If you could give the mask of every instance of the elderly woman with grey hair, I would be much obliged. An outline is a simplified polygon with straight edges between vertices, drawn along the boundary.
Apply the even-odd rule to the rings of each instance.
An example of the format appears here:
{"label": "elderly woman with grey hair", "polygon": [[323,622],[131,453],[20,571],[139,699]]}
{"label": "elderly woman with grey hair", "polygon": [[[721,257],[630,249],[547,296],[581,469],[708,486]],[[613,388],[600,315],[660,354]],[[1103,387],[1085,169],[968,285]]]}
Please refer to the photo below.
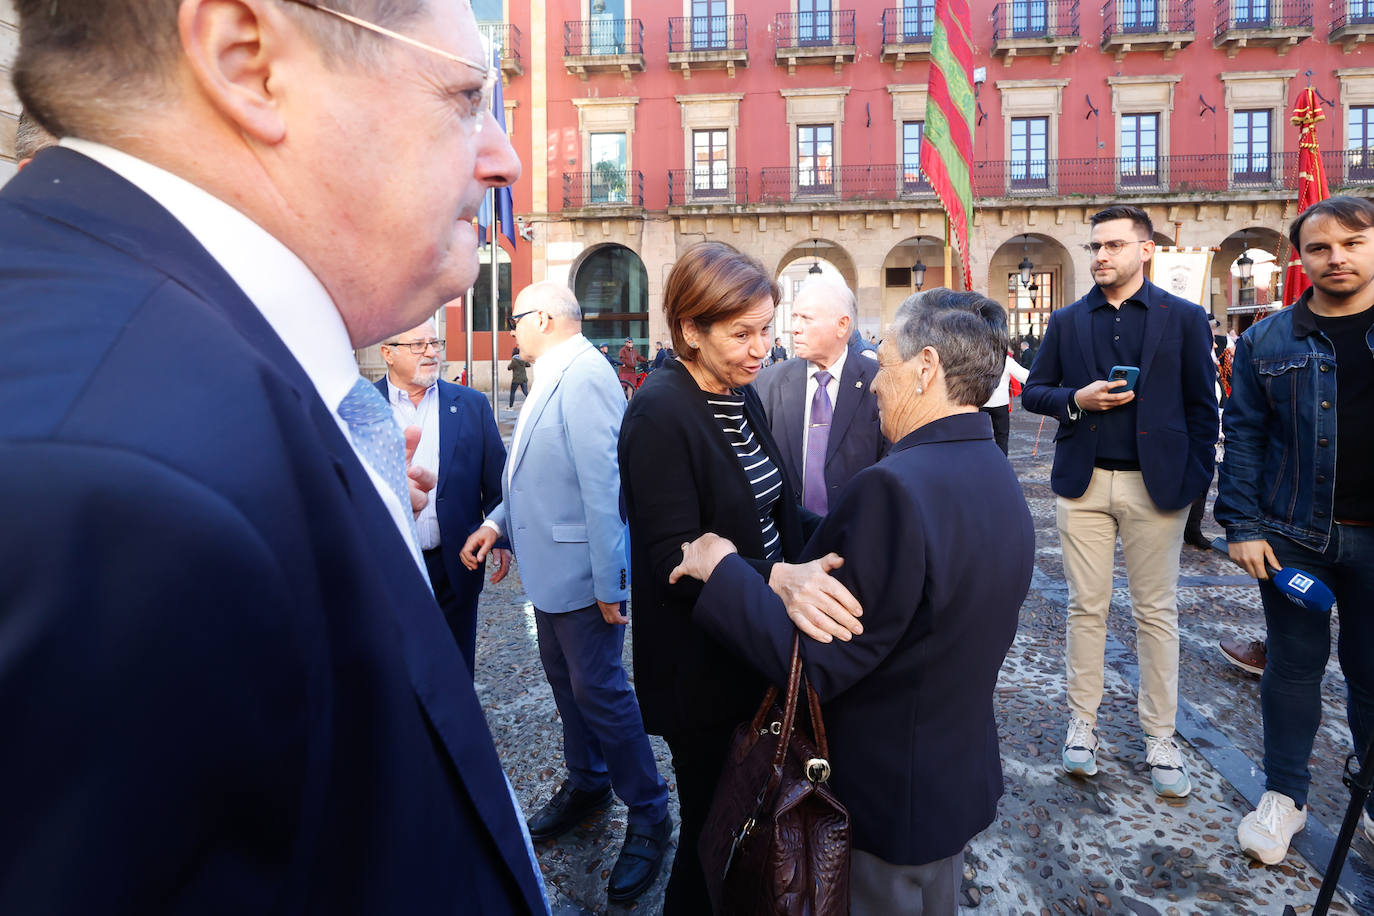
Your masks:
{"label": "elderly woman with grey hair", "polygon": [[[865,608],[860,625],[832,623],[824,641],[802,640],[806,674],[822,699],[831,754],[832,788],[851,813],[854,849],[851,864],[851,913],[955,914],[965,843],[992,822],[1003,786],[992,697],[999,670],[1014,637],[1031,574],[1035,541],[1031,518],[1010,464],[993,440],[990,420],[979,410],[1000,377],[1008,342],[1004,308],[979,294],[936,289],[906,299],[879,349],[879,373],[874,383],[884,434],[893,444],[888,456],[847,483],[802,555],[802,560],[836,552],[846,560],[836,574]],[[781,603],[727,540],[708,533],[687,545],[673,577],[690,576],[706,582],[693,610],[694,620],[778,683],[785,683],[794,631]]]}

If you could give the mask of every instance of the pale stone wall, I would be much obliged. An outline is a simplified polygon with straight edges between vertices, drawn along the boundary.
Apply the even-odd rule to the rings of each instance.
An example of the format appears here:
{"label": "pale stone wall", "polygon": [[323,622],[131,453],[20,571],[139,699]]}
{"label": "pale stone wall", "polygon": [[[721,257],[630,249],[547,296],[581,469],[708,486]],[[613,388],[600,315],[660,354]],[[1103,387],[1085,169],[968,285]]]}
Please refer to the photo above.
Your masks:
{"label": "pale stone wall", "polygon": [[20,108],[17,97],[14,92],[11,79],[11,65],[18,48],[17,13],[11,0],[0,0],[0,185],[15,173],[15,136]]}

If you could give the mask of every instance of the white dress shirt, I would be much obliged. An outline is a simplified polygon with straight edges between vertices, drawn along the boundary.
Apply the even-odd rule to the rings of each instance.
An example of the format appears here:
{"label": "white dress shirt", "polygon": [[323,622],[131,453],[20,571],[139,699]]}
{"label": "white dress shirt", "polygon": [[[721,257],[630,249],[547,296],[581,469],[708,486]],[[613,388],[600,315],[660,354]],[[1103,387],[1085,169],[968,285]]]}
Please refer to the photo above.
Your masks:
{"label": "white dress shirt", "polygon": [[[823,368],[814,361],[808,361],[806,370],[807,376],[805,392],[802,452],[804,473],[811,426],[811,412],[812,404],[818,385],[815,374]],[[832,409],[832,417],[839,391],[839,382],[848,353],[847,346],[830,366],[823,369],[832,376],[826,386]]]}
{"label": "white dress shirt", "polygon": [[[413,465],[439,472],[440,450],[439,410],[437,382],[425,391],[418,405],[414,404],[408,392],[392,385],[388,376],[386,383],[388,398],[398,425],[403,429],[414,425],[421,429],[421,436],[412,460]],[[415,520],[422,552],[440,547],[441,539],[437,517],[435,493]]]}
{"label": "white dress shirt", "polygon": [[[553,346],[534,361],[535,375],[529,394],[523,402],[515,427],[504,473],[507,489],[509,489],[515,461],[531,414],[530,406],[538,404],[545,388],[556,383],[570,363],[582,350],[586,339],[579,333]],[[489,518],[483,521],[483,526],[490,528],[499,535],[503,533],[499,525]]]}
{"label": "white dress shirt", "polygon": [[161,205],[190,232],[257,308],[300,365],[353,448],[423,574],[425,561],[410,534],[409,506],[402,506],[399,497],[358,451],[348,427],[338,413],[338,406],[360,377],[353,349],[340,314],[319,280],[291,250],[240,211],[180,177],[111,147],[75,138],[63,138],[61,145],[88,157],[129,181]]}

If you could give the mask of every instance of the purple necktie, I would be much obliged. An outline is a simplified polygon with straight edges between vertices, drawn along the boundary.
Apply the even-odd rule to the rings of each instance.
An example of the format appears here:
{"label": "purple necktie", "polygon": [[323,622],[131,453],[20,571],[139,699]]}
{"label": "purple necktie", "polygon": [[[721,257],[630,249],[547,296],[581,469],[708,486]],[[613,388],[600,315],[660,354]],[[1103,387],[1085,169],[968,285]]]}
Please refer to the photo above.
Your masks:
{"label": "purple necktie", "polygon": [[833,410],[827,387],[832,375],[822,369],[814,374],[817,386],[811,404],[804,469],[803,492],[803,507],[822,516],[828,512],[828,500],[824,469]]}

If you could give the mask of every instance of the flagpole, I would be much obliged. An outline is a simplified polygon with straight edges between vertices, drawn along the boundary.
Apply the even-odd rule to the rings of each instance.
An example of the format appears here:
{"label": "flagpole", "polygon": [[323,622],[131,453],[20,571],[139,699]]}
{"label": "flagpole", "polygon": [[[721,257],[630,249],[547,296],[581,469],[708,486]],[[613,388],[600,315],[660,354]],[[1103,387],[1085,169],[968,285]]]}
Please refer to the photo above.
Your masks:
{"label": "flagpole", "polygon": [[491,330],[491,394],[493,415],[499,417],[498,350],[499,282],[497,233],[499,224],[497,209],[496,190],[493,186],[489,191],[490,196],[489,225],[491,312],[490,324]]}
{"label": "flagpole", "polygon": [[[464,308],[465,350],[464,374],[470,372],[473,358],[473,329],[474,325],[473,308],[475,303],[474,290],[470,287],[465,294]],[[462,379],[460,375],[460,384]]]}

